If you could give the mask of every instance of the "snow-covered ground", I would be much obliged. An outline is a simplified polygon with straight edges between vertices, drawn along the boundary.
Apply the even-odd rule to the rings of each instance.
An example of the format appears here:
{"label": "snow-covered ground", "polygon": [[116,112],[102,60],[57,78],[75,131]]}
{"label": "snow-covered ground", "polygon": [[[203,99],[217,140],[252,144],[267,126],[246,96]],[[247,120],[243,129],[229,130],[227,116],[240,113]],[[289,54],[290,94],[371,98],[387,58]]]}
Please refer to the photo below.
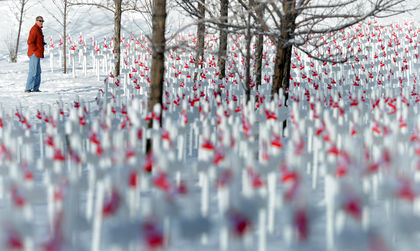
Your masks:
{"label": "snow-covered ground", "polygon": [[[60,19],[58,8],[49,1],[29,1],[27,10],[22,27],[19,49],[18,62],[14,64],[9,63],[7,44],[10,40],[11,34],[15,37],[18,26],[10,10],[11,1],[3,1],[0,7],[0,12],[3,16],[0,22],[3,31],[0,40],[0,95],[1,105],[5,108],[11,108],[18,107],[35,109],[38,104],[52,104],[59,100],[70,102],[78,96],[83,99],[93,100],[99,88],[103,86],[103,79],[107,74],[101,72],[101,80],[98,81],[95,71],[91,69],[88,75],[78,74],[76,79],[71,73],[71,69],[69,69],[70,74],[62,74],[57,61],[51,71],[50,56],[47,52],[41,63],[43,72],[41,90],[44,92],[37,95],[30,95],[23,93],[27,76],[29,59],[26,55],[27,48],[26,41],[30,28],[34,25],[36,16],[43,16],[45,21],[43,32],[47,43],[52,37],[55,44],[62,35],[62,28],[56,19]],[[113,35],[113,14],[108,11],[94,7],[85,7],[72,7],[69,13],[69,23],[67,29],[68,34],[76,39],[82,34],[88,38],[102,42],[106,36],[109,40]],[[122,23],[122,36],[128,36],[133,33],[136,37],[140,34],[150,35],[150,30],[139,13],[124,13]],[[179,17],[173,9],[168,17],[169,31],[173,31],[184,25],[188,19]]]}
{"label": "snow-covered ground", "polygon": [[24,93],[28,69],[28,60],[21,59],[19,63],[11,64],[3,61],[2,68],[0,75],[0,98],[3,109],[10,111],[16,108],[29,111],[33,114],[40,105],[52,105],[58,101],[62,101],[68,103],[78,99],[78,96],[85,99],[92,100],[104,83],[97,80],[95,76],[86,77],[80,76],[74,79],[71,74],[63,75],[60,69],[55,69],[55,72],[51,72],[48,64],[43,63],[42,83],[40,89],[43,92],[37,93]]}

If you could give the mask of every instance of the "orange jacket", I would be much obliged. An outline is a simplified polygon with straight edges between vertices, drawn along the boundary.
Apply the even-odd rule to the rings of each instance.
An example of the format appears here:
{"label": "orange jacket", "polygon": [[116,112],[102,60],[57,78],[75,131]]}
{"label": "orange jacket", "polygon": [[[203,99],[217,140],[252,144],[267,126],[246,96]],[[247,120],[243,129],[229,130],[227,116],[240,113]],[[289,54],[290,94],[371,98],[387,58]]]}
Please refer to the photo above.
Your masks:
{"label": "orange jacket", "polygon": [[44,35],[43,37],[42,29],[36,24],[31,28],[27,42],[28,46],[28,50],[27,55],[30,56],[35,53],[35,56],[39,58],[44,58]]}

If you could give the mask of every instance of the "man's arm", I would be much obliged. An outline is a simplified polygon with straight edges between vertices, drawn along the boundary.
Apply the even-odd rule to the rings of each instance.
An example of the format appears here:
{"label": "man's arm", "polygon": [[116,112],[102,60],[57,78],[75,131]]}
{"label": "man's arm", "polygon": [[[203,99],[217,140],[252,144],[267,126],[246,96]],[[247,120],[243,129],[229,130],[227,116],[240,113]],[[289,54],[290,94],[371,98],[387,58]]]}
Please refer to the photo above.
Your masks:
{"label": "man's arm", "polygon": [[36,44],[35,45],[36,37],[36,33],[35,29],[32,28],[30,31],[29,36],[27,42],[27,43],[30,47],[31,45],[35,46]]}

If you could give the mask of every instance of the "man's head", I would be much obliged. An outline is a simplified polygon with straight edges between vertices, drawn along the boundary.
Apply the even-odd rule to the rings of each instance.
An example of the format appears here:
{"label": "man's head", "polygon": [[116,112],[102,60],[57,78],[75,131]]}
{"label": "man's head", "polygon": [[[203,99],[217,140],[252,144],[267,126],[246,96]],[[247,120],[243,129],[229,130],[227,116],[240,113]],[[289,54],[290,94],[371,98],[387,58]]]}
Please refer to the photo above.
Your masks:
{"label": "man's head", "polygon": [[37,18],[36,16],[36,23],[40,28],[44,28],[43,27],[44,20],[42,16],[38,16]]}

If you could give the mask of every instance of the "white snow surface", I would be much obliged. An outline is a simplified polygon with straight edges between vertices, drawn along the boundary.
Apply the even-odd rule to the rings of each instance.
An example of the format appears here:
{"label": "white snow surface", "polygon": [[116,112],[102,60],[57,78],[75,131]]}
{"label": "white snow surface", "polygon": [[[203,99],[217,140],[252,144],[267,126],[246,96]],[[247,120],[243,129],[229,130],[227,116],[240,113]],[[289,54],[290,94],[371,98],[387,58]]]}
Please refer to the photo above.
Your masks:
{"label": "white snow surface", "polygon": [[[42,1],[29,1],[27,10],[22,27],[19,48],[18,62],[13,64],[9,63],[7,44],[10,40],[10,33],[15,38],[18,27],[16,20],[11,11],[11,1],[3,1],[0,6],[2,34],[0,38],[0,104],[5,108],[35,108],[39,105],[53,104],[59,100],[66,102],[76,101],[76,96],[86,100],[92,100],[98,91],[103,85],[102,79],[107,75],[101,74],[101,81],[97,80],[93,70],[86,76],[80,73],[73,77],[68,62],[69,74],[60,74],[61,70],[56,61],[52,70],[50,66],[50,56],[46,51],[45,58],[41,60],[42,76],[42,83],[40,89],[44,92],[30,95],[22,93],[25,87],[28,69],[28,59],[26,55],[27,47],[26,41],[30,28],[34,25],[36,16],[43,16],[45,21],[43,31],[46,42],[52,38],[55,44],[62,35],[62,28],[56,19],[60,20],[59,10],[48,0]],[[88,40],[92,39],[102,42],[104,38],[111,39],[113,35],[113,14],[109,11],[95,7],[72,7],[69,13],[67,31],[68,35],[76,39],[82,34]],[[147,36],[152,33],[140,14],[127,12],[122,17],[122,37],[132,34],[137,37],[140,33]],[[181,18],[176,10],[172,9],[168,15],[167,21],[169,33],[181,27],[189,20],[185,17]]]}

